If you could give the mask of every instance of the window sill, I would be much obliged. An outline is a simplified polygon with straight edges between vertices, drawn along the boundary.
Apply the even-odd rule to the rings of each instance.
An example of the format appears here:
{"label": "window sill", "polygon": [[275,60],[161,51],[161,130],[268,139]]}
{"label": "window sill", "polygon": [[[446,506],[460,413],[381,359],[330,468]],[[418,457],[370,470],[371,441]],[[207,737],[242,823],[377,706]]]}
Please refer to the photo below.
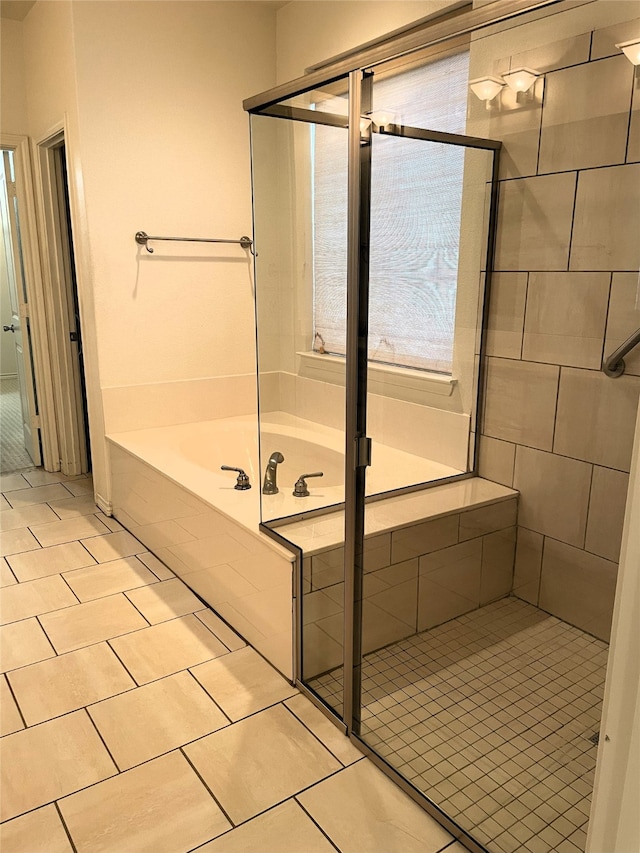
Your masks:
{"label": "window sill", "polygon": [[[393,388],[405,391],[434,394],[447,397],[451,396],[457,383],[456,379],[450,376],[388,365],[369,363],[368,373],[371,392],[375,394],[389,394]],[[301,358],[301,375],[322,381],[344,385],[345,361],[343,357],[309,351],[295,353]]]}

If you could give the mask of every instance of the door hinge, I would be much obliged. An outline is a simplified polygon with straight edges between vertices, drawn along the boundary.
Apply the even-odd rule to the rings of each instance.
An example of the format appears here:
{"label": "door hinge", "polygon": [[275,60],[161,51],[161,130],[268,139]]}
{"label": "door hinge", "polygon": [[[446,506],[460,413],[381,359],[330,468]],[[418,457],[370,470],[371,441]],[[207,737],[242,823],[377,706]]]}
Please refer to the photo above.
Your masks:
{"label": "door hinge", "polygon": [[7,181],[6,185],[7,187],[7,194],[9,198],[15,198],[17,195],[16,187],[16,183],[12,181]]}
{"label": "door hinge", "polygon": [[70,341],[72,342],[76,342],[79,340],[79,336],[77,331],[71,331],[70,334]]}
{"label": "door hinge", "polygon": [[36,415],[31,418],[31,422],[32,428],[36,429],[40,429],[41,425],[40,416]]}
{"label": "door hinge", "polygon": [[372,442],[371,438],[364,436],[356,437],[356,467],[363,467],[371,465],[371,454]]}

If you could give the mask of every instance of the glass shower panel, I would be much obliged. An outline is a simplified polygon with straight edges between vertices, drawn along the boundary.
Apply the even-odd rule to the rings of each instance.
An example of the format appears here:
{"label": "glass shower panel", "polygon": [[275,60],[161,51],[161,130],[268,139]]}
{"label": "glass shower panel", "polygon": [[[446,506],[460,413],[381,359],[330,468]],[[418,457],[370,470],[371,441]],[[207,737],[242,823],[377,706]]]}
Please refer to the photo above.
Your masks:
{"label": "glass shower panel", "polygon": [[471,471],[474,465],[474,436],[478,383],[478,350],[482,320],[492,192],[493,151],[431,141],[418,130],[398,126],[395,131],[372,134],[371,231],[369,298],[368,433],[373,441],[372,464],[367,473],[367,495],[376,495],[423,483],[432,483]]}
{"label": "glass shower panel", "polygon": [[[478,345],[482,320],[492,203],[494,150],[433,141],[416,128],[398,127],[372,137],[368,406],[368,434],[373,438],[372,461],[367,473],[368,495],[445,478],[472,470],[478,383]],[[364,572],[361,607],[361,658],[357,669],[360,685],[360,715],[353,728],[363,741],[439,807],[444,805],[428,774],[444,757],[430,748],[434,731],[442,736],[438,744],[447,756],[462,748],[452,744],[461,731],[443,729],[442,708],[432,700],[447,664],[464,658],[475,647],[468,638],[441,630],[454,618],[479,607],[481,565],[475,548],[459,542],[460,512],[447,512],[447,498],[437,489],[427,489],[365,504]],[[395,344],[405,364],[378,361],[379,337]],[[457,812],[454,817],[464,829],[471,830],[473,823]],[[411,375],[410,393],[396,384]],[[452,696],[446,713],[454,719],[456,699]],[[438,394],[437,382],[446,383],[448,394]]]}
{"label": "glass shower panel", "polygon": [[[331,673],[331,692],[321,697],[340,716],[342,712],[343,629],[344,617],[344,480],[345,362],[342,350],[346,326],[348,102],[344,80],[268,107],[265,114],[251,116],[256,262],[256,295],[259,398],[259,460],[262,522],[302,550],[303,571],[298,583],[297,614],[299,669],[304,680],[312,685],[326,673]],[[317,512],[338,504],[334,512],[315,518]]]}
{"label": "glass shower panel", "polygon": [[[300,98],[271,108],[274,115],[251,116],[256,257],[256,297],[259,386],[259,458],[262,522],[268,522],[340,504],[344,499],[345,359],[335,354],[334,341],[344,340],[347,236],[347,131],[342,98],[323,92],[305,94],[302,107]],[[319,306],[331,310],[330,325],[319,330],[315,318]]]}

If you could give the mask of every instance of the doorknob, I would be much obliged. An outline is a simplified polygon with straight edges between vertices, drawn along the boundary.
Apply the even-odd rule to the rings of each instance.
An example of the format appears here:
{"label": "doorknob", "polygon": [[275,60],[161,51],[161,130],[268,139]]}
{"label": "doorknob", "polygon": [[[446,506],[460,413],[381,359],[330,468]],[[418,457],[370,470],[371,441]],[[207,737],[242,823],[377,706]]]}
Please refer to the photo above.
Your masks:
{"label": "doorknob", "polygon": [[15,334],[16,328],[13,323],[10,325],[3,325],[3,331],[7,332],[9,331]]}

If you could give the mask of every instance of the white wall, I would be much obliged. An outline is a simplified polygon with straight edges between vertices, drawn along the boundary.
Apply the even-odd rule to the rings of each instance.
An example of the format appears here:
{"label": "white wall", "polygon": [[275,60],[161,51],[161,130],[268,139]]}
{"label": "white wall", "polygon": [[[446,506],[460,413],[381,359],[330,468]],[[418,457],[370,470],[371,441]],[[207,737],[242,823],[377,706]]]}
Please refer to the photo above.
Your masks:
{"label": "white wall", "polygon": [[432,14],[450,5],[452,0],[294,0],[278,11],[277,50],[277,77],[280,84],[303,75],[306,68]]}
{"label": "white wall", "polygon": [[[242,99],[275,83],[275,11],[270,4],[235,2],[136,2],[46,2],[39,0],[23,23],[29,134],[37,140],[64,120],[66,124],[74,234],[87,373],[95,490],[108,504],[109,480],[103,436],[106,432],[198,418],[189,401],[203,402],[212,417],[231,402],[245,408],[255,407],[253,307],[249,257],[241,248],[158,243],[152,256],[134,243],[134,232],[144,230],[151,234],[237,238],[252,231],[248,118],[242,109]],[[239,376],[230,394],[225,378],[215,385],[216,377]]]}
{"label": "white wall", "polygon": [[0,25],[0,60],[1,64],[0,83],[0,127],[3,133],[19,135],[27,133],[27,118],[26,95],[23,53],[23,30],[20,22],[2,18]]}

